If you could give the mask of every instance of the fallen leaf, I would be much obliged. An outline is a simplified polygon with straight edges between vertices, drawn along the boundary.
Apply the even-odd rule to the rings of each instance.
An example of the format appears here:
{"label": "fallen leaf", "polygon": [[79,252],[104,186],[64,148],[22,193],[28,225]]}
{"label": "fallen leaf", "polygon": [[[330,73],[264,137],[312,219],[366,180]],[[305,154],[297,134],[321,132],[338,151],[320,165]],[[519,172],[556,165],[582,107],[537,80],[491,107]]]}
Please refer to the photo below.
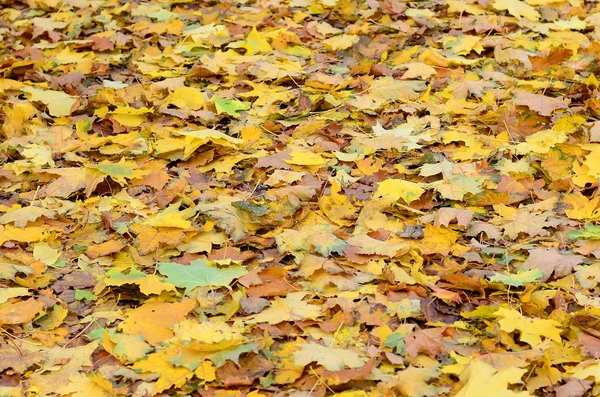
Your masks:
{"label": "fallen leaf", "polygon": [[509,309],[501,308],[495,312],[494,317],[499,318],[498,323],[503,331],[509,332],[519,331],[520,334],[519,339],[533,347],[540,345],[542,342],[542,338],[551,340],[560,344],[561,338],[561,334],[560,323],[554,320],[542,319],[534,319],[525,317],[517,311]]}
{"label": "fallen leaf", "polygon": [[519,392],[508,389],[509,384],[515,384],[522,383],[521,377],[525,374],[526,370],[519,368],[508,368],[497,371],[494,367],[479,360],[472,360],[466,369],[460,375],[461,382],[465,384],[456,395],[460,397],[469,397],[488,396],[491,394],[498,396],[515,397],[520,396],[525,397],[531,395],[526,391]]}
{"label": "fallen leaf", "polygon": [[301,366],[306,366],[312,362],[316,362],[330,371],[339,371],[345,367],[354,368],[363,366],[367,361],[358,354],[352,350],[330,347],[326,347],[319,344],[310,342],[311,343],[302,344],[298,350],[294,354],[294,365]]}
{"label": "fallen leaf", "polygon": [[47,90],[43,90],[31,87],[25,87],[21,90],[31,95],[31,100],[41,102],[48,107],[48,110],[51,115],[58,117],[70,115],[73,107],[77,101],[77,98],[60,91]]}
{"label": "fallen leaf", "polygon": [[161,263],[159,266],[159,272],[167,277],[166,281],[178,287],[186,288],[187,291],[200,286],[209,287],[215,287],[228,286],[234,279],[242,276],[248,272],[241,266],[230,266],[223,268],[219,268],[204,260],[196,260],[187,265],[183,265],[175,263]]}
{"label": "fallen leaf", "polygon": [[120,324],[119,328],[124,332],[134,335],[142,335],[147,342],[154,346],[167,339],[173,336],[173,332],[171,328],[173,324],[184,319],[185,317],[196,305],[194,301],[190,299],[186,299],[179,303],[165,303],[159,302],[146,304],[138,308],[129,310],[126,315],[126,320]]}

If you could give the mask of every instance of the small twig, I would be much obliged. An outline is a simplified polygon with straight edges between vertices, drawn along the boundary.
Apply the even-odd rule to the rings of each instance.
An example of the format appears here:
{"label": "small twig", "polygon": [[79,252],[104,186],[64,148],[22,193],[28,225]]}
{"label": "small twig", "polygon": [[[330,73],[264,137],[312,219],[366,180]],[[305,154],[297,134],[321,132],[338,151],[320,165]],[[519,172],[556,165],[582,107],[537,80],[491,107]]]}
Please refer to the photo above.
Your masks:
{"label": "small twig", "polygon": [[336,339],[338,333],[341,329],[344,323],[342,322],[341,322],[334,334],[330,343],[329,347],[330,349],[333,345]]}
{"label": "small twig", "polygon": [[80,337],[92,324],[94,324],[96,323],[92,321],[86,325],[83,329],[72,338],[65,343],[62,347],[63,348],[65,348],[72,342],[76,339]]}
{"label": "small twig", "polygon": [[317,374],[315,370],[311,367],[309,370],[310,373],[317,378],[318,382],[316,383],[320,383],[327,388],[330,392],[335,394],[335,391],[328,386],[319,374]]}
{"label": "small twig", "polygon": [[37,197],[40,187],[39,185],[38,185],[34,194],[34,196],[32,200],[30,202],[29,206],[34,205],[32,204],[36,201]]}
{"label": "small twig", "polygon": [[254,187],[247,197],[245,198],[244,198],[243,202],[246,202],[254,193],[258,187],[260,185],[261,181],[259,178],[258,180]]}

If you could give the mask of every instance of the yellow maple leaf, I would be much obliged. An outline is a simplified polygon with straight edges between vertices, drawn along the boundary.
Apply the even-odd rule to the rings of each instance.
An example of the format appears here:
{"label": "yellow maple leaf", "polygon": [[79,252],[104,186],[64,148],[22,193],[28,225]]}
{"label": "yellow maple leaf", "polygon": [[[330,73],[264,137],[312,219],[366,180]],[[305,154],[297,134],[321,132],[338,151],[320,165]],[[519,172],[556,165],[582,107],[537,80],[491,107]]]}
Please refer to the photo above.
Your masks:
{"label": "yellow maple leaf", "polygon": [[206,97],[205,93],[194,87],[187,87],[176,87],[164,100],[162,105],[165,109],[170,105],[174,105],[181,109],[197,110],[203,107],[206,102]]}
{"label": "yellow maple leaf", "polygon": [[0,224],[12,223],[16,226],[22,228],[27,225],[28,222],[32,222],[36,220],[41,217],[46,217],[52,219],[55,215],[55,211],[50,209],[33,206],[28,206],[22,208],[12,209],[8,212],[0,216]]}
{"label": "yellow maple leaf", "polygon": [[178,339],[182,341],[189,341],[193,340],[207,344],[212,344],[219,343],[223,341],[242,341],[242,335],[239,330],[222,321],[212,320],[204,321],[200,323],[194,320],[183,320],[174,325],[173,330]]}
{"label": "yellow maple leaf", "polygon": [[332,183],[330,190],[330,195],[320,197],[318,203],[319,207],[328,218],[337,225],[348,226],[354,224],[352,219],[358,210],[345,195],[340,194],[341,188],[340,183],[334,180]]}
{"label": "yellow maple leaf", "polygon": [[338,35],[321,41],[322,44],[326,46],[330,50],[335,51],[347,49],[355,44],[359,41],[360,37],[356,35],[348,34]]}
{"label": "yellow maple leaf", "polygon": [[590,199],[578,192],[574,193],[568,194],[563,198],[563,202],[571,207],[570,209],[565,209],[565,214],[571,219],[591,221],[595,221],[600,219],[600,197],[597,197]]}
{"label": "yellow maple leaf", "polygon": [[576,367],[569,370],[569,376],[579,379],[583,379],[594,378],[596,382],[600,382],[600,363],[596,362],[586,362],[578,364]]}
{"label": "yellow maple leaf", "polygon": [[499,318],[498,324],[500,325],[500,329],[506,332],[510,332],[519,331],[520,335],[520,340],[534,347],[542,344],[542,337],[560,343],[561,341],[561,332],[560,323],[554,320],[541,319],[535,318],[527,318],[517,311],[500,307],[493,316]]}
{"label": "yellow maple leaf", "polygon": [[185,367],[176,367],[168,361],[171,357],[168,351],[163,350],[151,354],[144,360],[137,362],[131,367],[142,372],[159,374],[160,376],[153,386],[152,394],[154,395],[172,387],[181,387],[186,384],[189,379],[194,375],[194,372]]}
{"label": "yellow maple leaf", "polygon": [[147,343],[146,343],[140,335],[132,335],[105,331],[102,341],[102,345],[104,349],[116,357],[122,362],[134,362],[144,358],[148,352],[152,350],[152,347]]}
{"label": "yellow maple leaf", "polygon": [[155,346],[166,339],[170,339],[174,334],[171,328],[173,324],[184,319],[187,314],[195,307],[195,301],[190,299],[185,299],[178,303],[168,303],[158,302],[148,303],[137,308],[128,311],[126,320],[118,326],[123,332],[142,335],[147,342]]}
{"label": "yellow maple leaf", "polygon": [[380,197],[389,199],[393,201],[397,201],[402,198],[408,205],[413,201],[417,200],[425,191],[420,184],[400,179],[387,179],[379,183],[377,190],[374,195],[374,197]]}
{"label": "yellow maple leaf", "polygon": [[316,362],[330,371],[338,371],[344,369],[344,367],[355,368],[361,367],[368,361],[358,353],[353,350],[333,347],[328,347],[312,342],[301,345],[299,349],[294,352],[294,364],[298,366],[306,366],[312,362]]}
{"label": "yellow maple leaf", "polygon": [[319,306],[310,304],[302,300],[307,293],[301,292],[291,292],[284,298],[276,297],[271,306],[254,316],[249,322],[252,323],[261,323],[266,322],[270,324],[277,324],[286,321],[292,321],[308,319],[315,319],[321,315],[323,309]]}
{"label": "yellow maple leaf", "polygon": [[37,226],[31,226],[23,228],[19,228],[9,225],[5,226],[0,226],[0,245],[1,245],[8,241],[25,242],[29,243],[39,241],[43,239],[44,233],[46,230],[45,228]]}
{"label": "yellow maple leaf", "polygon": [[135,179],[140,178],[150,172],[149,170],[142,170],[136,162],[132,161],[127,161],[121,158],[121,161],[114,163],[106,160],[96,164],[88,165],[86,168],[100,171],[102,173],[109,176],[122,185],[127,185],[127,179]]}
{"label": "yellow maple leaf", "polygon": [[33,245],[33,254],[34,258],[44,263],[49,266],[53,265],[56,261],[60,258],[61,254],[60,250],[52,247],[46,242],[38,242]]}
{"label": "yellow maple leaf", "polygon": [[98,373],[90,373],[86,375],[78,373],[79,374],[74,374],[69,377],[69,382],[67,385],[59,387],[56,392],[61,395],[68,395],[74,397],[110,397],[115,395],[111,382]]}
{"label": "yellow maple leaf", "polygon": [[429,383],[433,378],[437,378],[440,374],[438,370],[433,367],[419,368],[411,366],[401,371],[397,372],[390,382],[385,385],[386,388],[394,388],[401,392],[401,396],[433,396],[439,393],[436,386]]}
{"label": "yellow maple leaf", "polygon": [[498,10],[506,10],[512,15],[518,18],[524,17],[532,21],[537,21],[540,19],[540,15],[535,8],[524,2],[519,0],[494,0],[493,7]]}
{"label": "yellow maple leaf", "polygon": [[118,122],[124,126],[131,127],[136,127],[138,126],[147,120],[146,114],[154,112],[149,108],[144,107],[139,109],[128,106],[118,106],[114,111],[110,112],[111,117]]}
{"label": "yellow maple leaf", "polygon": [[164,210],[157,214],[145,220],[143,224],[148,226],[176,228],[187,229],[193,225],[189,220],[196,212],[193,207],[180,211],[179,209],[179,205],[174,204],[169,206]]}
{"label": "yellow maple leaf", "polygon": [[[148,274],[132,269],[128,274],[124,274],[115,270],[110,270],[102,280],[103,284],[109,286],[119,286],[127,284],[131,284],[138,285],[141,292],[146,295],[156,294],[157,295],[165,291],[176,291],[176,287],[172,284],[165,282],[156,274]],[[96,289],[101,288],[101,284],[97,284]]]}
{"label": "yellow maple leaf", "polygon": [[454,397],[487,397],[491,396],[498,397],[527,397],[531,395],[526,391],[519,392],[508,389],[509,384],[523,383],[521,378],[528,370],[514,367],[502,369],[498,371],[492,366],[480,360],[473,360],[465,370],[460,374],[460,380],[465,384]]}
{"label": "yellow maple leaf", "polygon": [[217,379],[216,372],[216,367],[211,361],[205,360],[194,370],[194,373],[197,378],[205,382],[211,382]]}
{"label": "yellow maple leaf", "polygon": [[468,55],[472,51],[473,51],[479,54],[484,50],[480,37],[471,35],[462,35],[457,37],[450,37],[446,39],[444,43],[445,47],[450,48],[453,53],[459,55]]}
{"label": "yellow maple leaf", "polygon": [[304,370],[304,366],[295,364],[295,360],[294,355],[306,341],[298,337],[295,341],[289,342],[280,345],[272,352],[276,359],[274,378],[275,383],[280,384],[288,384],[293,382],[302,376]]}
{"label": "yellow maple leaf", "polygon": [[365,234],[359,234],[361,235],[356,235],[347,240],[348,243],[358,248],[358,252],[365,255],[379,255],[391,257],[408,252],[410,245],[403,241],[397,241],[400,239],[393,239],[384,241],[373,238]]}
{"label": "yellow maple leaf", "polygon": [[77,101],[77,98],[60,91],[46,90],[30,87],[25,87],[21,90],[31,95],[31,101],[38,101],[44,103],[48,108],[48,112],[53,116],[59,117],[71,115],[71,110]]}
{"label": "yellow maple leaf", "polygon": [[254,26],[252,30],[248,35],[245,42],[239,47],[247,49],[246,55],[253,55],[259,53],[269,53],[273,51],[272,47],[263,35],[257,31]]}
{"label": "yellow maple leaf", "polygon": [[319,154],[308,151],[295,150],[290,153],[291,160],[285,160],[286,163],[294,165],[307,166],[322,166],[327,164],[328,160],[324,158]]}
{"label": "yellow maple leaf", "polygon": [[459,233],[449,228],[439,227],[441,226],[425,225],[424,238],[419,243],[420,252],[425,255],[435,253],[439,253],[446,255],[451,251],[459,236]]}

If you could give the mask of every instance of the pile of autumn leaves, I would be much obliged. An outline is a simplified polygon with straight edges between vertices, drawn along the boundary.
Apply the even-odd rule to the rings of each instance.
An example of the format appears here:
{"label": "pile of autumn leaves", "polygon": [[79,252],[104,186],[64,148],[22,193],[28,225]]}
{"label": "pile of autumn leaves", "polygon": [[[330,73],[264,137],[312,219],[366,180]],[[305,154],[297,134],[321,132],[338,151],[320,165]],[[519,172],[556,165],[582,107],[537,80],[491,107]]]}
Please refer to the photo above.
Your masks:
{"label": "pile of autumn leaves", "polygon": [[134,3],[36,0],[8,5],[3,11],[2,41],[0,209],[0,395],[115,396],[192,395],[225,397],[318,396],[368,397],[452,395],[462,397],[551,395],[569,397],[600,394],[600,300],[596,297],[600,280],[600,197],[595,193],[600,172],[600,85],[594,73],[599,52],[599,10],[580,1],[524,0],[401,2],[394,0],[358,2],[339,0],[197,4],[183,1]]}

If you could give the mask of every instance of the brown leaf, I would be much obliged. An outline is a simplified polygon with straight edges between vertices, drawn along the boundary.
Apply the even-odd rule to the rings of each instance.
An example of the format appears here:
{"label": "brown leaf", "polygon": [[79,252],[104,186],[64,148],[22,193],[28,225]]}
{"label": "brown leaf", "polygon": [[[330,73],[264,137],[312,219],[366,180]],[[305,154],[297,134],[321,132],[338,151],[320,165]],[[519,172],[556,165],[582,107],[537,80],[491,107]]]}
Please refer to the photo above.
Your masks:
{"label": "brown leaf", "polygon": [[588,333],[584,331],[577,334],[578,340],[574,344],[581,347],[589,356],[596,358],[600,358],[600,335],[597,331],[591,330],[592,334]]}
{"label": "brown leaf", "polygon": [[231,361],[226,362],[223,366],[217,369],[217,377],[223,383],[225,387],[237,387],[247,385],[252,385],[256,379],[263,376],[274,368],[274,365],[270,361],[255,354],[251,353],[241,357],[237,366]]}
{"label": "brown leaf", "polygon": [[553,276],[556,278],[564,277],[572,273],[573,266],[579,264],[583,261],[583,257],[578,255],[566,255],[562,254],[555,248],[537,248],[530,251],[529,257],[527,259],[522,265],[521,267],[526,270],[539,269],[543,274],[541,281],[545,282]]}
{"label": "brown leaf", "polygon": [[473,211],[468,210],[464,210],[456,208],[441,208],[436,212],[434,220],[434,226],[448,226],[453,220],[457,221],[458,226],[465,228],[467,228],[469,225],[473,216]]}
{"label": "brown leaf", "polygon": [[564,99],[555,98],[543,95],[537,94],[522,90],[513,90],[514,97],[513,101],[516,105],[525,106],[538,113],[545,116],[551,116],[555,110],[567,108],[569,101]]}
{"label": "brown leaf", "polygon": [[44,354],[40,352],[26,352],[19,351],[15,346],[4,345],[0,350],[0,371],[4,371],[9,368],[21,373],[25,372],[34,365],[41,363],[45,360]]}
{"label": "brown leaf", "polygon": [[589,380],[584,380],[573,378],[569,378],[565,384],[556,388],[556,397],[578,397],[582,396],[590,389],[593,384],[593,382]]}
{"label": "brown leaf", "polygon": [[439,328],[427,329],[414,332],[405,337],[406,349],[407,356],[413,361],[419,353],[426,353],[429,357],[434,358],[439,355],[444,355],[448,353],[442,342],[442,338],[448,328],[443,327]]}

